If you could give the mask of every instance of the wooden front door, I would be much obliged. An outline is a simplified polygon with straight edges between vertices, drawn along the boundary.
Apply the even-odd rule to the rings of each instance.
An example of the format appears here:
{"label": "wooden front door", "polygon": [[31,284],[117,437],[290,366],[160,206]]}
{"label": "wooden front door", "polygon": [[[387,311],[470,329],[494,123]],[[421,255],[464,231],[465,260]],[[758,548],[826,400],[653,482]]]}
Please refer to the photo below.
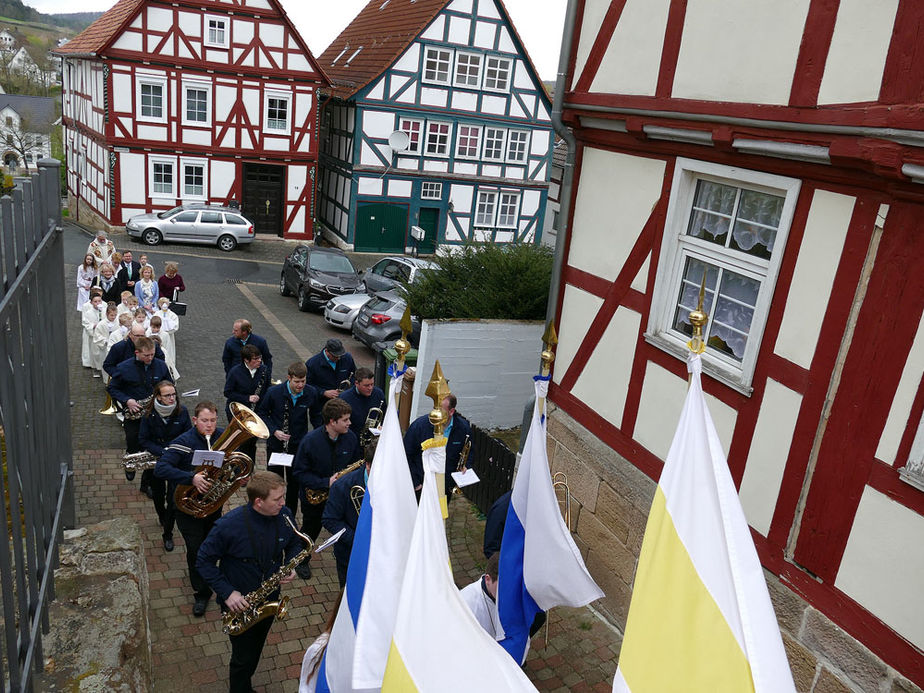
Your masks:
{"label": "wooden front door", "polygon": [[283,166],[249,163],[243,163],[242,213],[254,224],[256,233],[270,233],[282,237],[283,233],[285,198],[285,170]]}
{"label": "wooden front door", "polygon": [[366,252],[403,253],[405,248],[405,242],[408,226],[408,208],[403,205],[373,202],[359,202],[357,208],[354,247],[356,251]]}
{"label": "wooden front door", "polygon": [[440,208],[421,208],[419,214],[419,226],[424,229],[426,233],[424,239],[418,243],[418,254],[433,254],[436,250],[440,218]]}

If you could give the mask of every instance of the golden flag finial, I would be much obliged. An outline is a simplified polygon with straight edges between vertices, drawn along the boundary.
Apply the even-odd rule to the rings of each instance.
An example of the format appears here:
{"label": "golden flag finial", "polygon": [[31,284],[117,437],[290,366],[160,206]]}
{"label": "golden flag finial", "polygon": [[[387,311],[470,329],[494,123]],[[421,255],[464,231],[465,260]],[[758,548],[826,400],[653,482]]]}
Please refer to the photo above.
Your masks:
{"label": "golden flag finial", "polygon": [[542,339],[544,346],[543,350],[540,355],[541,363],[541,368],[540,373],[543,377],[549,375],[551,369],[551,365],[555,358],[554,349],[558,342],[557,335],[552,321],[548,321],[544,334],[543,333]]}
{"label": "golden flag finial", "polygon": [[438,438],[443,435],[443,427],[447,423],[446,416],[441,407],[441,403],[450,393],[448,383],[443,374],[439,361],[437,360],[434,365],[431,377],[427,387],[425,391],[425,395],[433,400],[434,407],[429,414],[428,418],[430,422],[434,427],[434,437]]}
{"label": "golden flag finial", "polygon": [[689,313],[689,320],[693,327],[693,334],[692,339],[686,344],[692,352],[698,354],[702,354],[705,350],[706,346],[703,340],[703,330],[708,320],[708,315],[703,311],[704,303],[705,290],[708,267],[704,267],[703,276],[700,288],[697,308]]}
{"label": "golden flag finial", "polygon": [[400,339],[396,341],[394,347],[397,353],[396,366],[397,371],[403,370],[405,366],[405,358],[411,347],[408,336],[413,330],[409,305],[406,305],[405,310],[399,323],[402,333]]}

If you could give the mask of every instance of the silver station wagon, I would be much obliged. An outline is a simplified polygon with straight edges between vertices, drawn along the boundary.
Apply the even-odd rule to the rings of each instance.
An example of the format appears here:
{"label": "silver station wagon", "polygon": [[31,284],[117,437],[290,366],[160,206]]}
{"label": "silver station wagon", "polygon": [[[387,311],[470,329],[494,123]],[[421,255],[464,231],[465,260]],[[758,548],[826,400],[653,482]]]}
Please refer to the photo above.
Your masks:
{"label": "silver station wagon", "polygon": [[238,209],[212,205],[193,205],[180,205],[167,211],[137,215],[130,218],[126,226],[126,230],[129,236],[140,239],[144,243],[151,246],[157,245],[164,241],[216,245],[223,251],[232,251],[240,244],[248,244],[254,241],[254,225],[240,213]]}

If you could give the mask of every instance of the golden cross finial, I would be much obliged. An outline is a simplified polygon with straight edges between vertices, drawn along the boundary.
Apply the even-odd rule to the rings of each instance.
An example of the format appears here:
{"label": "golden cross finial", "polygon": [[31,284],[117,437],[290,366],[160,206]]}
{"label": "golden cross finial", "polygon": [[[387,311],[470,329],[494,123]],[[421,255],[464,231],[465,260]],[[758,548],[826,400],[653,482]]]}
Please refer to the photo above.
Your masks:
{"label": "golden cross finial", "polygon": [[408,334],[412,332],[413,328],[410,313],[409,305],[406,305],[405,310],[399,323],[402,333],[400,339],[396,341],[394,347],[397,353],[396,368],[399,371],[403,369],[405,365],[405,357],[410,350],[411,346],[408,340]]}
{"label": "golden cross finial", "polygon": [[692,352],[698,354],[702,354],[705,350],[706,346],[703,340],[703,330],[708,320],[708,315],[703,311],[705,290],[708,267],[704,267],[703,276],[700,288],[697,308],[689,313],[689,320],[693,327],[693,334],[692,339],[686,344]]}
{"label": "golden cross finial", "polygon": [[443,427],[447,423],[446,416],[441,407],[441,403],[450,393],[448,383],[443,374],[439,361],[436,360],[431,377],[427,387],[425,391],[425,395],[433,400],[434,406],[428,417],[430,422],[434,427],[434,437],[438,438],[443,435]]}

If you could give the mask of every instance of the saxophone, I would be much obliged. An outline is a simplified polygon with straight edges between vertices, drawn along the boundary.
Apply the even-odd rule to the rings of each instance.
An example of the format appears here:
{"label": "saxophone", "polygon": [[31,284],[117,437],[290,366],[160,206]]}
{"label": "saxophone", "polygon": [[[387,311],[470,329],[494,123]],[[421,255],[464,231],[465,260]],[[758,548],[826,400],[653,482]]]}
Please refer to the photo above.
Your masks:
{"label": "saxophone", "polygon": [[154,396],[153,394],[145,398],[137,401],[139,407],[136,412],[131,412],[126,406],[123,410],[123,418],[126,420],[140,420],[145,414],[150,403],[153,400]]}
{"label": "saxophone", "polygon": [[282,580],[310,555],[314,547],[311,539],[297,530],[288,515],[283,518],[296,535],[306,542],[307,546],[265,581],[255,590],[244,596],[249,605],[244,611],[238,612],[226,611],[222,617],[222,632],[228,635],[239,635],[264,619],[274,616],[279,620],[285,619],[288,612],[289,596],[282,597],[279,601],[267,602],[268,597],[280,587]]}
{"label": "saxophone", "polygon": [[[316,505],[326,502],[329,496],[329,489],[325,490],[307,489],[305,492],[306,500],[309,504]],[[365,459],[360,459],[335,474],[335,481],[344,475],[349,473],[355,470],[365,463]]]}
{"label": "saxophone", "polygon": [[155,468],[158,457],[151,453],[146,451],[132,453],[123,454],[122,463],[126,471],[142,471]]}

